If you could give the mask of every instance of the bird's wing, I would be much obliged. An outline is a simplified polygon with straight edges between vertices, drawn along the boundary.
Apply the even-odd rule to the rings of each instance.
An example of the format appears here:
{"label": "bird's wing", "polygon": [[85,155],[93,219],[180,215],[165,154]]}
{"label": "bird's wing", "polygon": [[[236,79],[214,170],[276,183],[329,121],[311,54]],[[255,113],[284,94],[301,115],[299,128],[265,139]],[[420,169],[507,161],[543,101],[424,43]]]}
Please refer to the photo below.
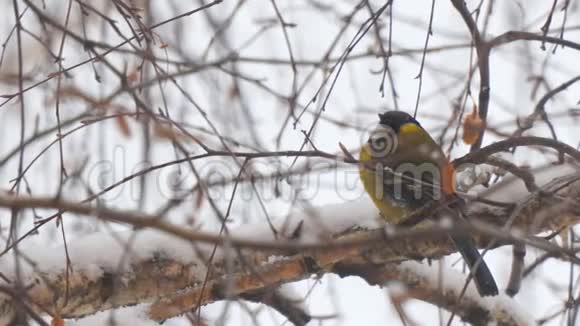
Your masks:
{"label": "bird's wing", "polygon": [[383,191],[389,198],[402,206],[413,208],[419,208],[433,201],[441,199],[441,193],[438,180],[440,179],[438,171],[434,171],[428,166],[423,166],[420,164],[414,164],[399,165],[394,167],[386,167],[383,172]]}
{"label": "bird's wing", "polygon": [[385,194],[398,203],[414,209],[425,205],[430,202],[439,200],[444,196],[447,191],[445,186],[447,178],[446,173],[446,168],[449,163],[439,147],[428,137],[428,141],[418,145],[412,146],[407,145],[399,147],[396,152],[381,159],[380,162],[384,168],[383,173],[383,185]]}

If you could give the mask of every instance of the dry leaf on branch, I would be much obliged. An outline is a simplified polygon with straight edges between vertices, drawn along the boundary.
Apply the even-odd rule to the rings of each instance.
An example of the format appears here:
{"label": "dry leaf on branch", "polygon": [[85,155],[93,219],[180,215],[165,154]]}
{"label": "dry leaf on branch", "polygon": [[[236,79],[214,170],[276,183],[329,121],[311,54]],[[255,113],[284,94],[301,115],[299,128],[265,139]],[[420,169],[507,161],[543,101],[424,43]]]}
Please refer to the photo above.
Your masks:
{"label": "dry leaf on branch", "polygon": [[464,143],[470,145],[475,143],[479,137],[481,130],[485,127],[485,123],[483,121],[479,116],[477,106],[474,105],[472,113],[466,116],[463,123],[463,139],[462,137]]}

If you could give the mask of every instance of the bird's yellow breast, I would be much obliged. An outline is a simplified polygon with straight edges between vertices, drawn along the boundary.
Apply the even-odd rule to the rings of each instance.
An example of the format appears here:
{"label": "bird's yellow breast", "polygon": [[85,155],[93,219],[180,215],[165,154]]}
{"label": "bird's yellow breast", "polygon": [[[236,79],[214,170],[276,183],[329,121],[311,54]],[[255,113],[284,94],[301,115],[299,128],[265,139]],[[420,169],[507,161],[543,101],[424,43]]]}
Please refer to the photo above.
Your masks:
{"label": "bird's yellow breast", "polygon": [[365,162],[369,165],[360,165],[359,170],[360,178],[367,193],[368,193],[372,200],[379,210],[383,218],[389,222],[395,224],[400,223],[410,212],[402,206],[397,206],[392,202],[385,199],[383,195],[385,190],[383,183],[382,176],[371,169],[373,166],[373,158],[368,143],[362,146],[359,155],[359,159],[361,162]]}

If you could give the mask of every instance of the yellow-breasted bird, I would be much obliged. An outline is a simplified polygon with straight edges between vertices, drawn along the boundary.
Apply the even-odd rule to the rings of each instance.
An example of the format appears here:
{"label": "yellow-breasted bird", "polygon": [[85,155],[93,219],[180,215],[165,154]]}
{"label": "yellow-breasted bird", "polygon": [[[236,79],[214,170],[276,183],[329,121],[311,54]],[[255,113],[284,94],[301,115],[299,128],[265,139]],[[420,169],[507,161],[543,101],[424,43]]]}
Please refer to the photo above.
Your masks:
{"label": "yellow-breasted bird", "polygon": [[[454,191],[453,167],[438,145],[413,117],[403,111],[390,111],[379,115],[379,124],[371,134],[367,143],[362,146],[360,153],[360,177],[365,189],[379,210],[384,219],[395,225],[402,223],[414,212],[436,201],[456,195]],[[468,235],[459,235],[455,234],[450,237],[471,271],[475,284],[481,296],[492,296],[498,294],[498,289],[492,274],[476,248],[473,239]],[[450,208],[447,210],[453,210],[456,218],[461,216],[457,209]],[[458,196],[455,200],[461,200]]]}

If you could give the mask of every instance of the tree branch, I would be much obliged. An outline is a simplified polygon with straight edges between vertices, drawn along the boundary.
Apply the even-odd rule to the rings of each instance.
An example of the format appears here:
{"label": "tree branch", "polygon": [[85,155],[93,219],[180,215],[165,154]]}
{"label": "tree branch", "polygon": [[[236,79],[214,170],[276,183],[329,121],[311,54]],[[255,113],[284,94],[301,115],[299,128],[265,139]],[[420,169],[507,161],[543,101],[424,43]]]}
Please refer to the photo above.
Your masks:
{"label": "tree branch", "polygon": [[[577,223],[580,218],[580,210],[575,203],[580,197],[580,181],[553,184],[546,192],[554,195],[535,196],[530,199],[514,221],[514,227],[524,231],[519,233],[507,232],[495,226],[502,226],[511,214],[511,210],[481,205],[469,213],[475,220],[468,224],[456,224],[452,228],[436,225],[422,228],[390,232],[354,229],[336,234],[333,241],[312,243],[291,241],[259,241],[233,237],[220,237],[183,229],[178,233],[157,219],[155,223],[148,217],[129,219],[133,213],[111,210],[101,210],[57,200],[0,196],[0,207],[41,207],[64,208],[73,213],[96,216],[111,221],[136,222],[137,226],[154,228],[186,240],[189,247],[194,246],[197,258],[183,257],[183,261],[161,254],[162,250],[154,252],[151,257],[133,262],[128,269],[117,270],[101,267],[102,274],[97,277],[78,267],[68,276],[69,297],[65,298],[67,282],[64,271],[36,272],[26,276],[29,284],[27,293],[38,312],[47,311],[66,318],[76,318],[112,308],[157,300],[148,313],[153,320],[165,320],[196,308],[199,301],[202,305],[220,300],[247,296],[266,288],[307,278],[314,273],[346,273],[336,266],[375,266],[412,259],[437,258],[456,252],[448,240],[449,232],[473,232],[480,247],[485,247],[492,238],[500,245],[518,243],[536,246],[555,256],[574,261],[574,252],[554,245],[544,240],[525,235],[525,230],[532,229],[536,232],[555,230]],[[205,287],[201,287],[207,268],[202,241],[222,246],[221,254],[215,258],[212,267],[213,273]],[[15,313],[14,301],[4,296],[0,301],[1,321],[9,320]],[[346,203],[343,211],[352,211],[352,203]],[[460,309],[456,312],[463,318],[471,318]],[[228,253],[227,248],[233,248],[240,254]],[[309,227],[302,232],[317,232]],[[2,275],[10,275],[9,271],[2,271]],[[550,219],[544,218],[549,209]]]}

